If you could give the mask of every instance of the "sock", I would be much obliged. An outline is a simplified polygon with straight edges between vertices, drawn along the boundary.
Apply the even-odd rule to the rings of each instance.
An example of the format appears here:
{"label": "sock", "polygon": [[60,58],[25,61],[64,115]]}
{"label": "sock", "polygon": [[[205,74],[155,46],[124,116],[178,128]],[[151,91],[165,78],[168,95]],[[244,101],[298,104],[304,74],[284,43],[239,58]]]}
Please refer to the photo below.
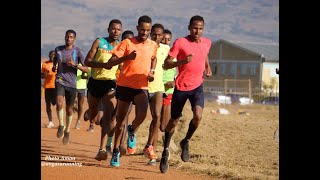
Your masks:
{"label": "sock", "polygon": [[64,114],[63,107],[62,109],[57,111],[58,118],[59,120],[59,124],[60,126],[64,126],[64,118],[63,120],[64,116]]}
{"label": "sock", "polygon": [[192,121],[192,119],[189,124],[188,132],[187,133],[185,139],[190,140],[193,134],[197,128],[198,127],[194,125]]}
{"label": "sock", "polygon": [[171,138],[174,132],[173,130],[173,132],[169,132],[165,131],[165,136],[164,145],[164,149],[169,148]]}
{"label": "sock", "polygon": [[133,132],[133,125],[129,125],[131,126],[128,126],[128,131]]}
{"label": "sock", "polygon": [[[48,109],[46,110],[47,112],[49,122],[52,121],[52,114],[51,109],[46,108]],[[50,107],[49,106],[49,108],[50,108]]]}
{"label": "sock", "polygon": [[70,132],[70,125],[71,127],[72,117],[74,116],[70,115],[72,116],[67,116],[66,127],[66,131],[65,129],[66,132]]}
{"label": "sock", "polygon": [[109,136],[111,137],[108,137],[107,141],[107,145],[105,146],[111,146],[112,144],[112,142],[113,136]]}
{"label": "sock", "polygon": [[152,144],[148,144],[144,147],[147,148]]}
{"label": "sock", "polygon": [[113,151],[113,153],[118,153],[119,152],[119,148],[114,148]]}

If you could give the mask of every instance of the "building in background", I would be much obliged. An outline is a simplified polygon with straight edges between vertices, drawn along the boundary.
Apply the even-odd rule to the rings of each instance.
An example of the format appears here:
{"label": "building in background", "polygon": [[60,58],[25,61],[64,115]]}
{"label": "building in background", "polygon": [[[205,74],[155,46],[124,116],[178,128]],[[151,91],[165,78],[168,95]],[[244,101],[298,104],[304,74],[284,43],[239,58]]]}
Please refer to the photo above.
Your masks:
{"label": "building in background", "polygon": [[242,95],[240,93],[247,94],[251,91],[257,91],[261,90],[268,91],[275,94],[279,93],[279,76],[276,72],[276,68],[279,68],[279,44],[275,44],[239,42],[234,42],[221,39],[213,43],[209,53],[209,61],[214,74],[211,78],[206,78],[204,83],[206,91],[217,92],[222,92],[225,94],[235,94]]}

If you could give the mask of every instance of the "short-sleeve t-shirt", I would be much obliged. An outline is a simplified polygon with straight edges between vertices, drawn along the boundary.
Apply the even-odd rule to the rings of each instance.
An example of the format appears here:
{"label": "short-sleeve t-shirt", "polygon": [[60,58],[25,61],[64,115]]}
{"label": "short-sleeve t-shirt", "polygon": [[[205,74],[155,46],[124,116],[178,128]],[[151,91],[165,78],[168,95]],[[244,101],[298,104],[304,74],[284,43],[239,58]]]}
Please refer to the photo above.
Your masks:
{"label": "short-sleeve t-shirt", "polygon": [[205,66],[205,62],[209,52],[211,45],[211,40],[207,38],[201,37],[199,43],[190,41],[189,35],[185,37],[176,39],[176,40],[173,44],[172,48],[170,49],[169,54],[171,57],[175,57],[178,61],[185,60],[188,55],[192,54],[193,58],[191,62],[178,66],[178,75],[175,81],[175,86],[178,90],[183,91],[189,91],[194,89],[198,87],[203,83],[204,77],[203,77]]}
{"label": "short-sleeve t-shirt", "polygon": [[154,73],[154,79],[152,82],[148,82],[148,90],[151,94],[152,93],[160,91],[164,92],[163,75],[163,69],[162,65],[163,65],[166,58],[170,49],[170,46],[160,43],[158,48],[157,50],[156,59],[157,57],[157,62]]}
{"label": "short-sleeve t-shirt", "polygon": [[44,61],[46,62],[42,63],[41,72],[46,73],[47,73],[47,75],[44,79],[44,83],[43,86],[45,89],[50,88],[55,88],[55,83],[56,73],[58,72],[54,72],[52,71],[53,63],[54,62],[48,61]]}
{"label": "short-sleeve t-shirt", "polygon": [[56,82],[64,86],[72,88],[76,88],[77,74],[77,69],[67,63],[71,55],[76,62],[76,64],[84,64],[85,54],[84,56],[84,51],[80,48],[76,46],[73,46],[73,48],[69,50],[65,48],[65,45],[62,45],[55,48],[56,56],[57,58],[58,66],[56,78]]}
{"label": "short-sleeve t-shirt", "polygon": [[[176,68],[169,68],[171,69],[164,70],[163,73],[163,84],[165,84],[170,81],[174,81],[175,79],[176,72]],[[169,88],[166,86],[164,86],[165,90],[163,91],[167,94],[173,94],[174,88]],[[176,61],[176,59],[173,60]]]}
{"label": "short-sleeve t-shirt", "polygon": [[113,54],[120,58],[120,57],[125,56],[129,54],[136,49],[136,58],[133,60],[127,60],[123,62],[122,68],[118,78],[117,85],[131,88],[136,89],[143,89],[148,90],[148,80],[147,78],[150,71],[151,63],[152,59],[156,58],[156,54],[158,46],[155,41],[148,39],[144,42],[140,42],[135,37],[129,38],[124,40],[112,50]]}

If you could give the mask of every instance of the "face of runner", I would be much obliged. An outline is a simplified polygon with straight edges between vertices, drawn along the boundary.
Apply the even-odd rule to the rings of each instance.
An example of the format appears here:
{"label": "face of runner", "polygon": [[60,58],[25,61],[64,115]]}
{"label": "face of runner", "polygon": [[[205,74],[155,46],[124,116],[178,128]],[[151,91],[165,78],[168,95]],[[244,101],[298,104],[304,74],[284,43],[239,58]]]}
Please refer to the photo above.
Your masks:
{"label": "face of runner", "polygon": [[119,23],[112,23],[108,29],[109,37],[111,39],[116,40],[120,37],[122,30],[122,25]]}
{"label": "face of runner", "polygon": [[163,36],[161,43],[168,45],[172,44],[171,43],[172,35],[167,33],[166,32]]}
{"label": "face of runner", "polygon": [[202,36],[203,31],[204,27],[204,23],[203,21],[195,20],[194,20],[190,26],[188,28],[190,32],[191,37],[196,41],[199,41],[201,36]]}
{"label": "face of runner", "polygon": [[141,41],[146,41],[148,39],[151,29],[152,25],[150,24],[152,23],[142,22],[137,26],[138,35]]}
{"label": "face of runner", "polygon": [[134,37],[134,35],[132,34],[126,34],[124,35],[122,40]]}
{"label": "face of runner", "polygon": [[65,36],[65,44],[68,46],[73,45],[76,38],[74,33],[70,32],[68,32]]}
{"label": "face of runner", "polygon": [[161,28],[156,28],[152,29],[151,35],[151,39],[153,40],[158,44],[162,41],[163,37],[163,29]]}

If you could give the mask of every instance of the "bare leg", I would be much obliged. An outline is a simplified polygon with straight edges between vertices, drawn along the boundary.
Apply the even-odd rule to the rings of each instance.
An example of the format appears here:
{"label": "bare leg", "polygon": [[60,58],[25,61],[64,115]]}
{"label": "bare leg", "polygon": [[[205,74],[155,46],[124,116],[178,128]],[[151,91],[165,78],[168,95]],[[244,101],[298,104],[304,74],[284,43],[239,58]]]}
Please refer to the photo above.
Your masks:
{"label": "bare leg", "polygon": [[125,142],[127,131],[128,124],[129,120],[129,116],[131,112],[133,104],[131,103],[130,103],[128,111],[126,117],[126,124],[125,124],[123,132],[121,137],[120,146],[120,156],[125,155],[127,150],[127,147],[125,146]]}
{"label": "bare leg", "polygon": [[154,96],[152,98],[150,102],[150,109],[152,117],[152,121],[150,125],[149,131],[149,135],[147,145],[152,145],[155,150],[156,148],[158,137],[158,133],[160,125],[161,111],[163,103],[163,92],[156,92]]}
{"label": "bare leg", "polygon": [[107,145],[107,141],[108,137],[112,137],[114,133],[114,122],[113,113],[115,110],[116,106],[115,91],[110,92],[104,96],[103,101],[104,110],[101,124],[101,134],[100,149],[105,149]]}

